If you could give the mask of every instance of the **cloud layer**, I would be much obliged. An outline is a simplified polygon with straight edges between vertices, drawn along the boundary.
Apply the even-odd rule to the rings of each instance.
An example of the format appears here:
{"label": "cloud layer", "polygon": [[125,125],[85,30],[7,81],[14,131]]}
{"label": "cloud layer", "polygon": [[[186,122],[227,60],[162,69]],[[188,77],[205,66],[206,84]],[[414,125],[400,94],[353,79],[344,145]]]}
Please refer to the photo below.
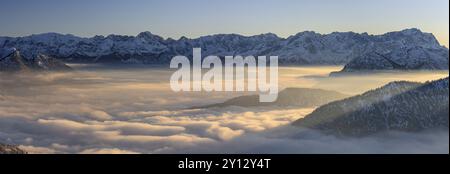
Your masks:
{"label": "cloud layer", "polygon": [[[0,74],[0,142],[12,144],[20,144],[22,148],[32,153],[448,153],[448,131],[437,131],[415,134],[393,132],[366,138],[352,139],[344,139],[326,135],[313,131],[290,127],[289,123],[310,113],[315,108],[293,108],[289,109],[273,108],[251,108],[233,107],[206,109],[182,109],[194,106],[214,103],[243,94],[215,93],[174,93],[170,91],[168,80],[171,72],[156,68],[149,70],[103,70],[94,72],[88,70],[71,73],[60,73],[29,75],[11,75]],[[314,81],[308,78],[298,78],[298,75],[316,75],[309,69],[300,70],[287,68],[282,70],[282,85],[305,83],[319,85],[325,83],[322,78]],[[320,71],[319,75],[334,68]]]}

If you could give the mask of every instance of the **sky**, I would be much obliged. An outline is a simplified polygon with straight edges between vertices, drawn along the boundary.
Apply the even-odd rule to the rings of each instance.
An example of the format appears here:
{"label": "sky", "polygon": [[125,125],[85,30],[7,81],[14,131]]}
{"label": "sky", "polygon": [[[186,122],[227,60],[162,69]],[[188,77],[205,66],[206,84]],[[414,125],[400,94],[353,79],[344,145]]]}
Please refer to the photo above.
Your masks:
{"label": "sky", "polygon": [[54,0],[0,0],[0,36],[21,36],[49,32],[67,33],[87,37],[112,34],[135,35],[143,31],[148,31],[166,38],[170,37],[176,39],[182,36],[193,38],[206,35],[225,33],[235,33],[245,35],[254,35],[264,33],[274,33],[281,37],[287,37],[302,31],[310,30],[325,34],[337,31],[367,32],[371,34],[380,34],[391,31],[396,31],[408,28],[418,28],[425,32],[433,33],[442,45],[449,46],[449,0],[319,0],[180,0]]}

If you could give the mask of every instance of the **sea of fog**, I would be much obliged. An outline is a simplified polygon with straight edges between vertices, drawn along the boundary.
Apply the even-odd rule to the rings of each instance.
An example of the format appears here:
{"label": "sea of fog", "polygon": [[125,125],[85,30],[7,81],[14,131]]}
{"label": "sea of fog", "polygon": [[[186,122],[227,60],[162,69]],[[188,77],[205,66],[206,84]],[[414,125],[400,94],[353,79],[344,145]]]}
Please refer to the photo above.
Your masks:
{"label": "sea of fog", "polygon": [[[425,132],[418,134],[411,134],[399,132],[393,132],[386,135],[361,138],[339,138],[313,131],[300,129],[289,125],[292,121],[302,118],[315,108],[278,108],[274,107],[256,108],[231,107],[203,109],[187,109],[192,107],[221,102],[233,97],[249,94],[241,92],[186,92],[176,93],[170,90],[169,79],[174,70],[158,66],[134,66],[121,67],[98,65],[86,65],[74,64],[75,71],[66,73],[0,74],[0,143],[16,144],[30,153],[449,153],[449,132]],[[447,71],[395,72],[389,72],[358,76],[328,77],[329,72],[341,70],[341,66],[279,67],[279,83],[280,89],[288,87],[302,87],[335,90],[346,94],[353,95],[382,86],[392,81],[403,80],[423,82],[449,76]]]}

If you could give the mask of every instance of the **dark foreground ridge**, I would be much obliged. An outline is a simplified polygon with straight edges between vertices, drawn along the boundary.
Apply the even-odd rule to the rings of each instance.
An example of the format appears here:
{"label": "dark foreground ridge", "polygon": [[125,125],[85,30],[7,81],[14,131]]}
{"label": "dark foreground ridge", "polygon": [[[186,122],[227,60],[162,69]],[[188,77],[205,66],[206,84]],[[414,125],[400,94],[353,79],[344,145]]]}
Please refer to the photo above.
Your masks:
{"label": "dark foreground ridge", "polygon": [[322,89],[298,88],[287,88],[279,92],[277,100],[274,102],[268,102],[264,103],[259,101],[259,95],[242,96],[230,99],[224,102],[205,106],[197,107],[195,108],[227,107],[228,106],[254,107],[265,106],[291,107],[314,107],[322,105],[330,102],[348,97],[349,96],[335,91],[324,90]]}
{"label": "dark foreground ridge", "polygon": [[338,101],[332,102],[320,107],[305,117],[294,122],[293,125],[303,127],[319,130],[326,133],[342,136],[363,136],[392,130],[396,131],[415,132],[433,129],[446,128],[448,131],[449,121],[449,77],[446,78],[422,84],[418,83],[401,81],[397,82],[392,82],[378,89],[372,90],[360,95]]}

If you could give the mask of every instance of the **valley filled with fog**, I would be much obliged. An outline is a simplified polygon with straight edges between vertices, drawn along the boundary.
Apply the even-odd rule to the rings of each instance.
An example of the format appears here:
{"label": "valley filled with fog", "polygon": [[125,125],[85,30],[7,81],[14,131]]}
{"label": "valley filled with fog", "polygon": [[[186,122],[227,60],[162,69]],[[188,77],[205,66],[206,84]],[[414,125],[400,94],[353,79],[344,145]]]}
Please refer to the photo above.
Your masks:
{"label": "valley filled with fog", "polygon": [[[358,138],[345,138],[326,135],[316,131],[306,130],[289,125],[294,121],[299,119],[312,112],[316,107],[303,108],[299,107],[282,108],[277,106],[265,107],[247,107],[232,106],[211,108],[189,109],[193,107],[223,102],[230,98],[250,94],[242,92],[173,92],[170,88],[169,79],[173,72],[166,67],[146,66],[115,67],[111,66],[72,64],[75,71],[60,73],[0,74],[0,143],[19,145],[23,149],[31,153],[448,153],[449,146],[448,131],[429,131],[417,133],[389,132],[384,134]],[[289,87],[314,88],[336,91],[351,96],[380,87],[392,81],[404,80],[422,82],[448,77],[448,71],[423,71],[381,72],[373,74],[362,74],[350,76],[328,77],[329,73],[341,70],[342,66],[319,66],[298,67],[279,67],[279,90]]]}

